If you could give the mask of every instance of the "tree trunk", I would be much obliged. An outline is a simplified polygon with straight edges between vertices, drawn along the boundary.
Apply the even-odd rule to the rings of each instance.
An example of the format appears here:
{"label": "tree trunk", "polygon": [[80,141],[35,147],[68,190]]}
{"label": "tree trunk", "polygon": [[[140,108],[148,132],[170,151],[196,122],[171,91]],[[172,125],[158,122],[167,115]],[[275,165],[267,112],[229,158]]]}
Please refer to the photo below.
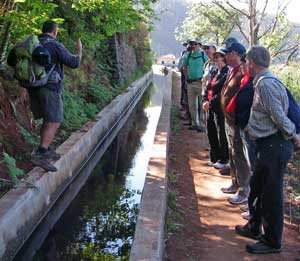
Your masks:
{"label": "tree trunk", "polygon": [[[12,23],[10,22],[5,22],[5,23],[2,28],[1,37],[2,42],[0,44],[0,66],[2,65],[5,59],[6,52],[8,45],[10,37],[10,33],[12,25]],[[3,17],[7,13],[15,8],[17,9],[17,4],[15,7],[14,4],[14,0],[7,0],[9,1],[5,1],[5,2],[1,8],[3,8]]]}

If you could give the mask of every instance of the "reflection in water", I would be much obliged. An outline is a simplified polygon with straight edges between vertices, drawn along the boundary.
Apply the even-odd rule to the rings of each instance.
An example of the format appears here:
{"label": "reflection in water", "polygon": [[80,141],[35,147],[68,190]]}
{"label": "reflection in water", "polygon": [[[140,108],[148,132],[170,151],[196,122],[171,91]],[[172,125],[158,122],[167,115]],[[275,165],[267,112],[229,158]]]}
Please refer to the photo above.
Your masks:
{"label": "reflection in water", "polygon": [[87,182],[55,226],[33,260],[128,260],[134,233],[141,193],[145,178],[149,156],[161,108],[162,98],[159,88],[152,86],[147,91],[114,142],[110,147],[94,170]]}

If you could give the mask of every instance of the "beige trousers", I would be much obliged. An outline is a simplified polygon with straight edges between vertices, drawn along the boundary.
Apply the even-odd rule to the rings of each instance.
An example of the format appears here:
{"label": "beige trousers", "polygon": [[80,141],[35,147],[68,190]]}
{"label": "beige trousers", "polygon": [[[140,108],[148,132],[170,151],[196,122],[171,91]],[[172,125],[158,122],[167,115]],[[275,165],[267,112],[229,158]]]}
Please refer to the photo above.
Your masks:
{"label": "beige trousers", "polygon": [[[203,127],[202,114],[201,116],[202,106],[202,82],[200,81],[194,81],[196,82],[188,83],[187,87],[188,99],[189,109],[191,117],[191,121],[193,126],[198,126]],[[199,98],[199,102],[198,104],[198,100]]]}

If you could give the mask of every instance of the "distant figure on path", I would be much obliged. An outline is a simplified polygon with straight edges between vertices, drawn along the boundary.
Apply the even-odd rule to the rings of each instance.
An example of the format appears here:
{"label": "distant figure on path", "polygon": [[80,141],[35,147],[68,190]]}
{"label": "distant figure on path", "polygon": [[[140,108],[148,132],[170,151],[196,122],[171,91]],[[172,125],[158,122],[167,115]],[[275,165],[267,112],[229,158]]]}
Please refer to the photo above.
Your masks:
{"label": "distant figure on path", "polygon": [[[184,65],[184,73],[186,77],[187,81],[187,89],[188,97],[189,109],[191,116],[191,126],[188,128],[191,130],[196,130],[199,132],[204,132],[204,126],[201,126],[201,118],[198,112],[201,111],[201,106],[198,105],[202,103],[202,78],[204,71],[204,64],[207,62],[208,58],[207,56],[201,48],[201,41],[197,38],[190,41],[189,45],[190,44],[192,49],[185,57],[183,65]],[[197,120],[197,114],[198,116],[198,123]],[[198,100],[199,99],[201,100],[199,103]]]}

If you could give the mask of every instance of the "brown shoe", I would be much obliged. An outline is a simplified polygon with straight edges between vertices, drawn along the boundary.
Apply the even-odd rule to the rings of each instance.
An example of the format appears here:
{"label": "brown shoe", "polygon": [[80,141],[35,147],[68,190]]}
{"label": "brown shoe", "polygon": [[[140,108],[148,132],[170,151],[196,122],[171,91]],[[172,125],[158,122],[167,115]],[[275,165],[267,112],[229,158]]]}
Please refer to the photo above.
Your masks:
{"label": "brown shoe", "polygon": [[57,168],[53,165],[50,163],[50,159],[49,159],[43,154],[42,154],[35,152],[31,157],[31,162],[36,166],[40,167],[45,170],[49,172],[56,172],[57,170]]}

